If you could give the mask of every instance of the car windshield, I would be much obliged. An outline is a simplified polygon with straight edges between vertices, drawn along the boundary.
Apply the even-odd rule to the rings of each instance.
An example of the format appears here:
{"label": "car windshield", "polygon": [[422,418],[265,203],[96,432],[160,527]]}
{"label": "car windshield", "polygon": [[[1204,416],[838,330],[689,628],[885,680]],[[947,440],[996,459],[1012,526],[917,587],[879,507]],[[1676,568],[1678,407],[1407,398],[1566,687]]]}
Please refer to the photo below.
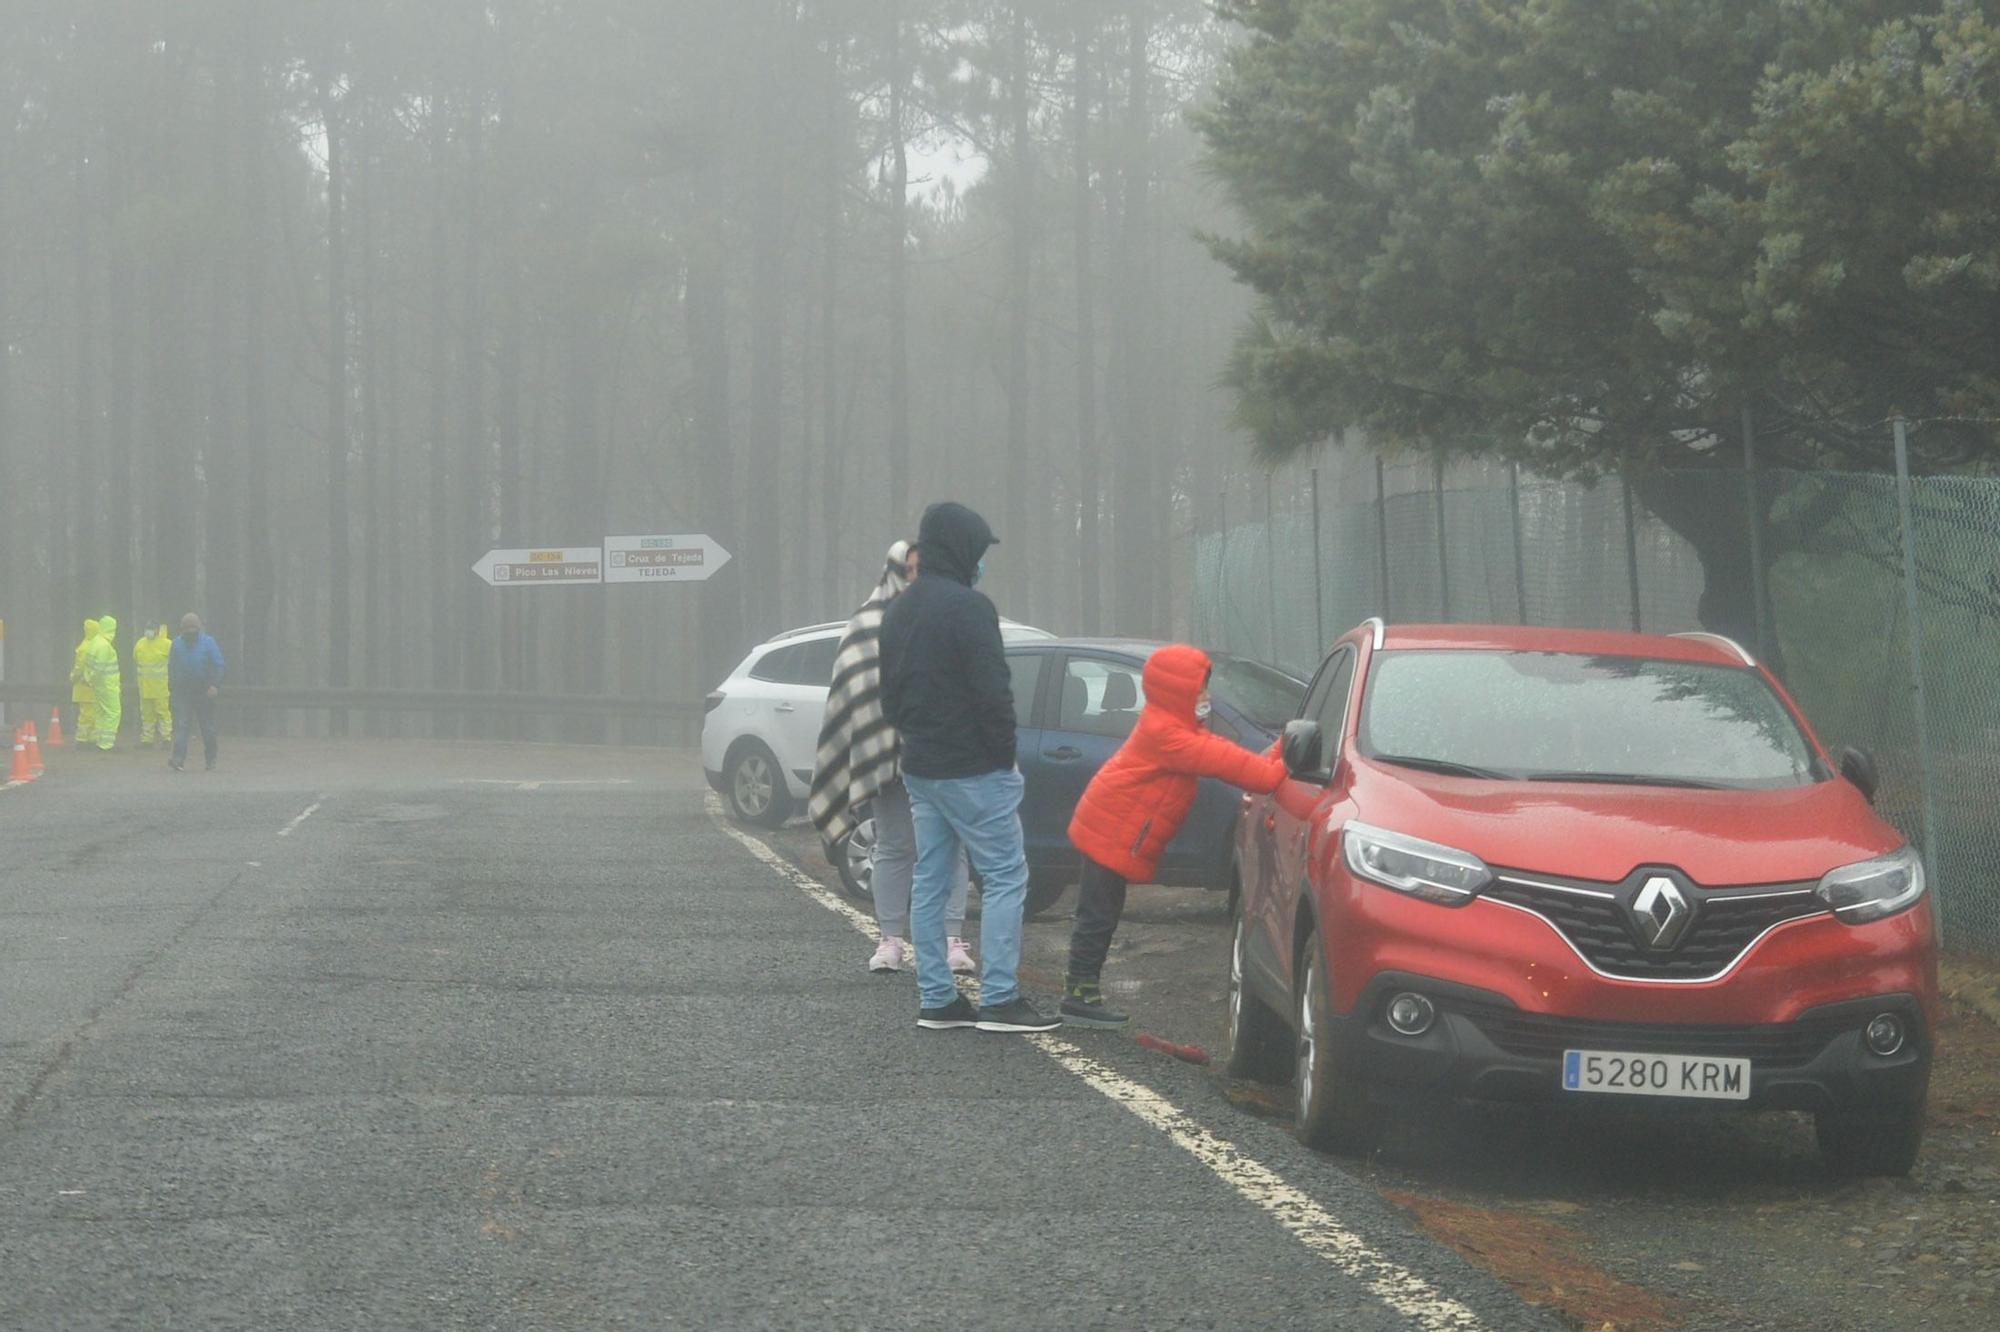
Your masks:
{"label": "car windshield", "polygon": [[1359,739],[1363,754],[1436,771],[1514,779],[1755,788],[1797,787],[1819,777],[1815,753],[1786,707],[1758,673],[1748,668],[1613,656],[1499,651],[1394,651],[1377,654],[1371,668]]}
{"label": "car windshield", "polygon": [[1217,655],[1212,658],[1211,694],[1261,728],[1274,734],[1282,730],[1286,723],[1298,716],[1306,690],[1305,684],[1278,670],[1239,658]]}

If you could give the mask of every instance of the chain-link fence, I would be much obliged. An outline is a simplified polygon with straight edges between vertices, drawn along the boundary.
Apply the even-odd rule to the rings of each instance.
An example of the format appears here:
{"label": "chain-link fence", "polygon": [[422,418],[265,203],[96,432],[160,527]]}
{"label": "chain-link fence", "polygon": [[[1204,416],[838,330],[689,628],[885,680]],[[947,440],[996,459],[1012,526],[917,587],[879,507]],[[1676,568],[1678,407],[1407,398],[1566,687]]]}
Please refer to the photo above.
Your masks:
{"label": "chain-link fence", "polygon": [[1913,477],[1903,493],[1896,475],[1711,469],[1587,483],[1544,480],[1503,466],[1387,463],[1344,452],[1307,467],[1237,475],[1204,517],[1195,552],[1193,627],[1198,641],[1310,675],[1327,643],[1372,614],[1402,623],[1475,622],[1676,631],[1697,629],[1731,603],[1751,613],[1750,645],[1781,675],[1828,746],[1870,749],[1881,771],[1880,810],[1925,850],[1950,946],[2000,953],[2000,827],[1987,804],[2000,789],[2000,477]]}

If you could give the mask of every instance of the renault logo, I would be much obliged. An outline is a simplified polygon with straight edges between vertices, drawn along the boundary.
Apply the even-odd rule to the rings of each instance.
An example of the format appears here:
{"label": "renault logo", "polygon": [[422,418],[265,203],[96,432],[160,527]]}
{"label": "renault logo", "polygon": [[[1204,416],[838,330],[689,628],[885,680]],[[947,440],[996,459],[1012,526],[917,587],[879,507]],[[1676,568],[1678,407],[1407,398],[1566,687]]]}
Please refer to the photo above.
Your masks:
{"label": "renault logo", "polygon": [[1685,895],[1671,878],[1656,876],[1647,880],[1638,891],[1631,908],[1633,920],[1641,936],[1651,948],[1662,951],[1669,950],[1677,944],[1692,919],[1692,907]]}

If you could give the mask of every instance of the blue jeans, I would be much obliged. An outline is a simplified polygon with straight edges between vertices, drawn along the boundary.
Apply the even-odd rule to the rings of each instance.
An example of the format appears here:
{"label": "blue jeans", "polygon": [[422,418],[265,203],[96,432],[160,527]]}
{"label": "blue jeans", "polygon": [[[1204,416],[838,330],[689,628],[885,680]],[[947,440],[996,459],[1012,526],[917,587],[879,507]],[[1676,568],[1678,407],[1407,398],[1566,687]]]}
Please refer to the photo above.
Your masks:
{"label": "blue jeans", "polygon": [[204,691],[192,693],[184,692],[173,696],[171,703],[179,723],[174,727],[173,763],[180,764],[186,763],[190,737],[198,726],[202,733],[206,766],[212,768],[216,762],[218,745],[214,714],[216,701]]}
{"label": "blue jeans", "polygon": [[918,854],[911,904],[912,938],[916,953],[921,1006],[928,1008],[949,1006],[957,992],[948,962],[945,914],[956,864],[963,851],[983,883],[980,946],[982,1006],[999,1006],[1013,1001],[1019,994],[1017,973],[1028,872],[1019,810],[1024,784],[1018,769],[959,779],[927,779],[905,773],[905,783],[911,796]]}

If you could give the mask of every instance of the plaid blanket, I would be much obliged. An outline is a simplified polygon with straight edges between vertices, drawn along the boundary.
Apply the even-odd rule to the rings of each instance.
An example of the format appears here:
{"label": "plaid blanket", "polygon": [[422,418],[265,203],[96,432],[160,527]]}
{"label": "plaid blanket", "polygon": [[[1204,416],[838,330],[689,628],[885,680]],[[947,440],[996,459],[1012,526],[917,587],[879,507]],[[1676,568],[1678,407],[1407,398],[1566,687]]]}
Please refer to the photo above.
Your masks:
{"label": "plaid blanket", "polygon": [[816,768],[807,809],[830,857],[840,842],[860,824],[862,807],[899,777],[899,737],[885,716],[882,701],[880,634],[887,605],[907,587],[908,542],[898,541],[889,549],[880,581],[849,623],[839,645],[816,756]]}

